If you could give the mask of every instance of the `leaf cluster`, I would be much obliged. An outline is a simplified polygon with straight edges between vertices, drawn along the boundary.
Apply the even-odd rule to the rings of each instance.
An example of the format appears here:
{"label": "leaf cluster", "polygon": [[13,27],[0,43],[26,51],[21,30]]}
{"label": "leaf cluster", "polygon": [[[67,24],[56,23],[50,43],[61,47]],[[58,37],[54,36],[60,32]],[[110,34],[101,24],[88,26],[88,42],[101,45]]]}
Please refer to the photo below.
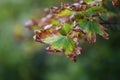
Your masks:
{"label": "leaf cluster", "polygon": [[[79,1],[70,5],[69,4],[65,4],[61,3],[61,7],[59,8],[55,6],[50,8],[51,9],[45,9],[45,11],[47,14],[46,16],[39,20],[33,20],[26,23],[26,27],[32,30],[34,30],[35,36],[34,34],[34,39],[35,41],[43,43],[48,45],[48,47],[46,49],[47,51],[52,52],[62,52],[62,53],[73,61],[76,61],[76,55],[82,54],[81,53],[82,48],[78,46],[80,41],[92,43],[96,42],[96,34],[101,35],[103,38],[108,39],[108,34],[106,33],[106,29],[100,22],[99,16],[100,17],[107,13],[107,11],[103,6],[101,1],[86,2],[82,0],[80,1]],[[38,28],[33,28],[36,27]]]}

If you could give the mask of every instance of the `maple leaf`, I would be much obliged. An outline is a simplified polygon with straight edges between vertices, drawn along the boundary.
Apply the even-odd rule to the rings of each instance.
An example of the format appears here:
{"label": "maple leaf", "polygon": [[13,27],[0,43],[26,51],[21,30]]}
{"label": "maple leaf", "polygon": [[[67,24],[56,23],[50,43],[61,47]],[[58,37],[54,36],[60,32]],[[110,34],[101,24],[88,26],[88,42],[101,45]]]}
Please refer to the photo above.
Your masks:
{"label": "maple leaf", "polygon": [[[71,54],[72,52],[75,49],[75,42],[71,39],[69,37],[66,36],[58,36],[56,41],[54,40],[54,42],[51,45],[51,47],[58,50],[62,50],[63,48],[64,52],[65,52],[65,55]],[[53,39],[54,39],[54,38]]]}
{"label": "maple leaf", "polygon": [[[44,43],[50,46],[47,47],[47,50],[50,52],[62,52],[67,56],[74,54],[75,57],[76,55],[81,53],[82,52],[78,49],[76,49],[77,47],[76,42],[71,38],[70,37],[61,35],[58,31],[59,30],[50,30],[54,27],[52,26],[51,28],[44,30],[39,30],[35,31],[35,34],[34,39],[38,42]],[[74,61],[75,60],[71,59],[73,57],[69,57],[70,59]]]}
{"label": "maple leaf", "polygon": [[79,48],[76,44],[76,42],[72,39],[66,36],[58,35],[60,36],[55,36],[46,38],[45,43],[51,44],[50,45],[47,49],[48,51],[53,52],[63,52],[67,57],[68,55],[68,59],[69,57],[72,61],[76,61],[76,57],[75,56],[80,54],[81,52],[81,48]]}
{"label": "maple leaf", "polygon": [[91,7],[86,10],[86,14],[88,17],[99,16],[100,13],[105,13],[106,12],[106,8],[105,10],[102,6],[95,6]]}
{"label": "maple leaf", "polygon": [[86,39],[90,42],[96,42],[96,34],[102,35],[104,38],[108,39],[108,35],[105,31],[105,28],[95,21],[91,21],[84,19],[82,21],[81,19],[78,23],[79,27],[83,28],[82,29],[86,34]]}

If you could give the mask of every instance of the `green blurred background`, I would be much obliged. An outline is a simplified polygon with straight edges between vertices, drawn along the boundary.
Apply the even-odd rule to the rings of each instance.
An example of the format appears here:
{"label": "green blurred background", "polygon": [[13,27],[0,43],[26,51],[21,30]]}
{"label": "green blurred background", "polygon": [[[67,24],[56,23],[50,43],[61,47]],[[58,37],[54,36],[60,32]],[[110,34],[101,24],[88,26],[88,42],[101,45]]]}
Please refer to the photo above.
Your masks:
{"label": "green blurred background", "polygon": [[[102,80],[120,80],[120,31],[120,25],[115,25],[112,27],[117,26],[118,29],[111,28],[113,29],[108,29],[109,36],[109,40],[106,40],[99,36],[97,38],[97,42],[94,44],[89,44],[87,43],[82,45],[83,49],[82,54],[78,57],[78,61],[75,63],[71,61],[62,55],[58,55],[48,54],[45,50],[45,46],[41,44],[34,41],[32,37],[33,33],[28,30],[24,27],[24,24],[27,20],[32,19],[40,18],[40,17],[45,14],[43,12],[43,8],[49,7],[55,5],[60,5],[60,1],[67,2],[71,3],[74,0],[0,0],[0,80]],[[111,4],[108,4],[109,10],[112,12],[119,14],[117,11],[120,11],[120,9],[115,10],[113,7],[109,6]],[[112,18],[111,22],[120,22],[120,16],[117,16],[117,18]]]}

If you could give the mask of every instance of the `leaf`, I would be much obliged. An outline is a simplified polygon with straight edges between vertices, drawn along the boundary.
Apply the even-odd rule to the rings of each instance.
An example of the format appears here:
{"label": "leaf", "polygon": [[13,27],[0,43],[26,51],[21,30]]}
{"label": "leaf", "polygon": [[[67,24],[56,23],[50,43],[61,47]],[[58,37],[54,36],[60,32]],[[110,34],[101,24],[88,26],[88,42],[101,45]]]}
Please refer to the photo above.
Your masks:
{"label": "leaf", "polygon": [[78,21],[79,26],[84,30],[89,32],[96,33],[100,34],[102,32],[100,28],[98,23],[94,21],[90,21],[83,19],[82,21],[81,19],[79,23]]}
{"label": "leaf", "polygon": [[78,13],[76,13],[75,18],[77,20],[85,18],[84,17],[82,13],[80,12]]}
{"label": "leaf", "polygon": [[[79,23],[78,21],[78,25],[82,28],[83,31],[87,33],[87,40],[92,42],[96,42],[96,34],[102,35],[106,34],[105,29],[104,30],[102,26],[101,28],[101,25],[94,21],[91,21],[83,19],[83,21],[82,19]],[[107,37],[106,36],[106,38],[107,38]]]}
{"label": "leaf", "polygon": [[43,43],[46,43],[45,40],[50,37],[53,37],[61,34],[56,30],[54,26],[51,27],[51,28],[44,30],[36,30],[34,31],[35,33],[34,37],[33,37],[35,41]]}
{"label": "leaf", "polygon": [[46,43],[50,43],[51,44],[51,48],[57,50],[61,50],[59,51],[64,50],[65,55],[71,54],[75,48],[75,42],[70,38],[66,36],[58,35],[60,36],[55,36],[47,38],[45,41]]}
{"label": "leaf", "polygon": [[92,7],[87,9],[86,11],[86,15],[90,17],[91,17],[97,14],[102,12],[106,12],[106,8],[105,10],[102,6],[94,6]]}
{"label": "leaf", "polygon": [[91,3],[89,2],[99,1],[103,1],[101,0],[83,0],[86,1],[88,4],[88,2]]}
{"label": "leaf", "polygon": [[66,35],[74,26],[74,24],[72,24],[64,23],[62,26],[61,30],[60,31],[61,34]]}
{"label": "leaf", "polygon": [[96,21],[97,20],[101,22],[107,21],[108,19],[108,15],[104,13],[102,14],[98,17],[97,17]]}
{"label": "leaf", "polygon": [[72,14],[73,12],[70,10],[66,9],[57,14],[57,16],[61,17],[64,16],[68,16]]}
{"label": "leaf", "polygon": [[51,24],[58,26],[60,26],[60,22],[58,20],[52,19]]}
{"label": "leaf", "polygon": [[54,36],[49,36],[43,41],[48,44],[53,44],[51,43],[55,42],[61,38],[60,36],[62,35],[52,35]]}
{"label": "leaf", "polygon": [[36,33],[34,37],[35,40],[39,42],[45,43],[46,44],[51,45],[52,50],[57,50],[62,51],[63,50],[65,54],[65,55],[72,54],[73,50],[76,48],[75,43],[72,39],[66,36],[63,36],[58,33],[60,32],[50,32],[49,30],[45,30],[43,31],[38,31],[34,32]]}
{"label": "leaf", "polygon": [[47,38],[46,37],[45,43],[47,43],[51,45],[48,47],[47,48],[48,51],[51,52],[64,52],[65,55],[73,61],[76,62],[76,55],[82,54],[81,53],[82,48],[78,47],[79,46],[75,44],[79,42],[76,40],[77,38],[74,40],[66,36],[58,35],[60,36],[54,36]]}

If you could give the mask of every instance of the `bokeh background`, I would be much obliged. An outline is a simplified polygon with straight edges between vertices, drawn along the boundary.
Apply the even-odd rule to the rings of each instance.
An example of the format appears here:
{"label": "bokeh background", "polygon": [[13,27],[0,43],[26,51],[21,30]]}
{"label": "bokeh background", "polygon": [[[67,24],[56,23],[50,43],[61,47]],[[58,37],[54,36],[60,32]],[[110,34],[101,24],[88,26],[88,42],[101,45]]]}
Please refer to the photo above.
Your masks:
{"label": "bokeh background", "polygon": [[[86,43],[82,45],[83,49],[82,54],[78,57],[78,61],[75,63],[71,61],[67,58],[62,55],[56,55],[48,54],[45,50],[45,45],[43,45],[34,41],[32,37],[33,33],[25,28],[24,25],[25,22],[30,19],[36,19],[42,17],[43,14],[44,16],[43,10],[44,8],[49,7],[55,5],[60,5],[60,1],[72,3],[74,1],[72,0],[0,0],[0,80],[120,80],[120,24],[108,25],[107,24],[109,36],[109,40],[106,40],[99,36],[97,38],[97,42],[94,44],[90,44]],[[117,14],[117,16],[108,20],[111,22],[116,22],[120,23],[120,16],[119,14],[120,8],[116,8],[110,3],[106,3],[106,5],[109,11]],[[112,1],[108,0],[108,2]]]}

